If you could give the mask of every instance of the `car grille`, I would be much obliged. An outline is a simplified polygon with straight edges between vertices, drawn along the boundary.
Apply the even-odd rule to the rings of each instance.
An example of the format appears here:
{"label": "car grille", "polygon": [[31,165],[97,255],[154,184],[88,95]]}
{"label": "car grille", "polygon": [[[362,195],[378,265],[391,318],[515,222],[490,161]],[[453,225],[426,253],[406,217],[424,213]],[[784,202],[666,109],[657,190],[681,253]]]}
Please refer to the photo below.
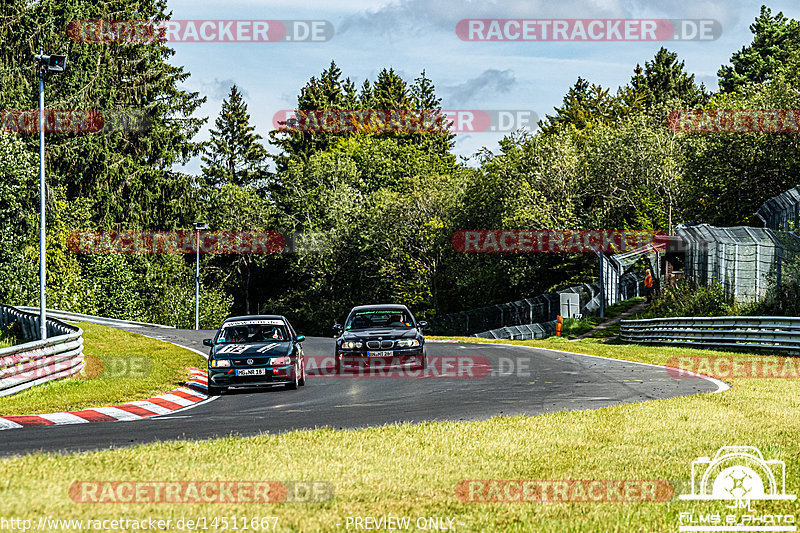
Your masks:
{"label": "car grille", "polygon": [[252,366],[264,365],[268,365],[269,358],[258,358],[252,357],[254,358],[250,358],[237,359],[233,360],[233,364],[236,366],[249,366],[247,362],[249,359],[253,360]]}
{"label": "car grille", "polygon": [[385,340],[381,341],[367,341],[367,347],[371,349],[391,349],[394,345],[394,341],[390,340]]}

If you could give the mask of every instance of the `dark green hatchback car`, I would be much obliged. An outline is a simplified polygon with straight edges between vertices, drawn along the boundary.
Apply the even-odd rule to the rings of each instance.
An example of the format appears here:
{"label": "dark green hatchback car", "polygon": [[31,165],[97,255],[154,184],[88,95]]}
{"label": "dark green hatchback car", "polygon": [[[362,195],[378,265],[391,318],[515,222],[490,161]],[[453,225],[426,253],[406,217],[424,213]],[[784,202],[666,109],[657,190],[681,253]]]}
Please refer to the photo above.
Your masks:
{"label": "dark green hatchback car", "polygon": [[208,394],[213,397],[229,387],[241,387],[283,385],[289,389],[296,389],[306,383],[306,364],[301,344],[305,337],[296,333],[286,318],[278,315],[254,315],[228,318],[223,322],[214,339],[204,339],[204,345],[211,347],[208,360]]}

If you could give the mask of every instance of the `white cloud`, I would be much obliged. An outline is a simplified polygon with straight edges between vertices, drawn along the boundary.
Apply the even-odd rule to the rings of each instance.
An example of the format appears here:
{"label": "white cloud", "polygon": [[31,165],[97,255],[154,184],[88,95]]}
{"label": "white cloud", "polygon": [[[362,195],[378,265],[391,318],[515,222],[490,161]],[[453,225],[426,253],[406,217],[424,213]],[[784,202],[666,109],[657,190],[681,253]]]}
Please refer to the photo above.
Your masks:
{"label": "white cloud", "polygon": [[487,69],[478,76],[468,80],[460,84],[452,86],[444,86],[439,89],[444,97],[446,107],[451,107],[463,105],[474,101],[478,98],[487,94],[492,95],[499,93],[507,93],[516,83],[516,77],[511,69],[502,70],[494,69]]}
{"label": "white cloud", "polygon": [[236,84],[239,91],[246,100],[249,96],[247,90],[230,78],[221,80],[217,78],[210,80],[201,82],[201,87],[200,91],[202,95],[208,96],[210,100],[218,100],[220,101],[228,97],[232,86]]}

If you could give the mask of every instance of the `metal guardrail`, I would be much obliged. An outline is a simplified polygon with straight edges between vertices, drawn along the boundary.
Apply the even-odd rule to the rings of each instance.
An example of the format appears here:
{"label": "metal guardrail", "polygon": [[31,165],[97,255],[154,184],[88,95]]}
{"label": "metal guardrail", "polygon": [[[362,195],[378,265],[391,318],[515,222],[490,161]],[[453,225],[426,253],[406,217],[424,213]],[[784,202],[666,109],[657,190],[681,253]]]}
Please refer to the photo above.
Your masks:
{"label": "metal guardrail", "polygon": [[790,317],[750,316],[729,316],[725,317],[689,317],[621,320],[620,339],[626,342],[649,344],[695,345],[705,347],[726,347],[749,348],[800,352],[800,318]]}
{"label": "metal guardrail", "polygon": [[556,325],[555,320],[541,323],[512,326],[508,326],[471,335],[471,337],[494,339],[527,340],[536,339],[543,339],[555,335],[556,329]]}
{"label": "metal guardrail", "polygon": [[[47,316],[62,320],[86,322],[116,327],[129,327],[133,328],[148,327],[174,329],[174,326],[132,321],[89,315],[58,310],[46,309]],[[39,308],[37,307],[17,306],[17,309],[24,311],[38,314]]]}
{"label": "metal guardrail", "polygon": [[[48,338],[43,341],[39,340],[0,349],[0,396],[6,396],[39,384],[73,375],[81,371],[84,363],[82,329],[48,317],[46,326]],[[4,304],[0,304],[0,328],[18,328],[24,339],[39,337],[39,316]]]}

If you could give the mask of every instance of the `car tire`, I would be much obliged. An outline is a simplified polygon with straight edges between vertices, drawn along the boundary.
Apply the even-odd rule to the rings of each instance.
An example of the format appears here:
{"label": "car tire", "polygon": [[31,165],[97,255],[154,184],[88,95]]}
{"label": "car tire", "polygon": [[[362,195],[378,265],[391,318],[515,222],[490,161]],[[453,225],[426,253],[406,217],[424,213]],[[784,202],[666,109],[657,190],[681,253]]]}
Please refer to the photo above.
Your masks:
{"label": "car tire", "polygon": [[305,386],[306,384],[306,376],[307,378],[306,372],[305,361],[303,358],[301,377],[300,375],[299,384],[301,386]]}
{"label": "car tire", "polygon": [[299,368],[299,359],[297,359],[295,365],[293,372],[293,377],[294,379],[286,384],[286,389],[290,390],[294,390],[298,389],[300,380],[299,373],[300,375]]}
{"label": "car tire", "polygon": [[213,386],[209,384],[208,387],[208,396],[211,397],[219,396],[224,388]]}

